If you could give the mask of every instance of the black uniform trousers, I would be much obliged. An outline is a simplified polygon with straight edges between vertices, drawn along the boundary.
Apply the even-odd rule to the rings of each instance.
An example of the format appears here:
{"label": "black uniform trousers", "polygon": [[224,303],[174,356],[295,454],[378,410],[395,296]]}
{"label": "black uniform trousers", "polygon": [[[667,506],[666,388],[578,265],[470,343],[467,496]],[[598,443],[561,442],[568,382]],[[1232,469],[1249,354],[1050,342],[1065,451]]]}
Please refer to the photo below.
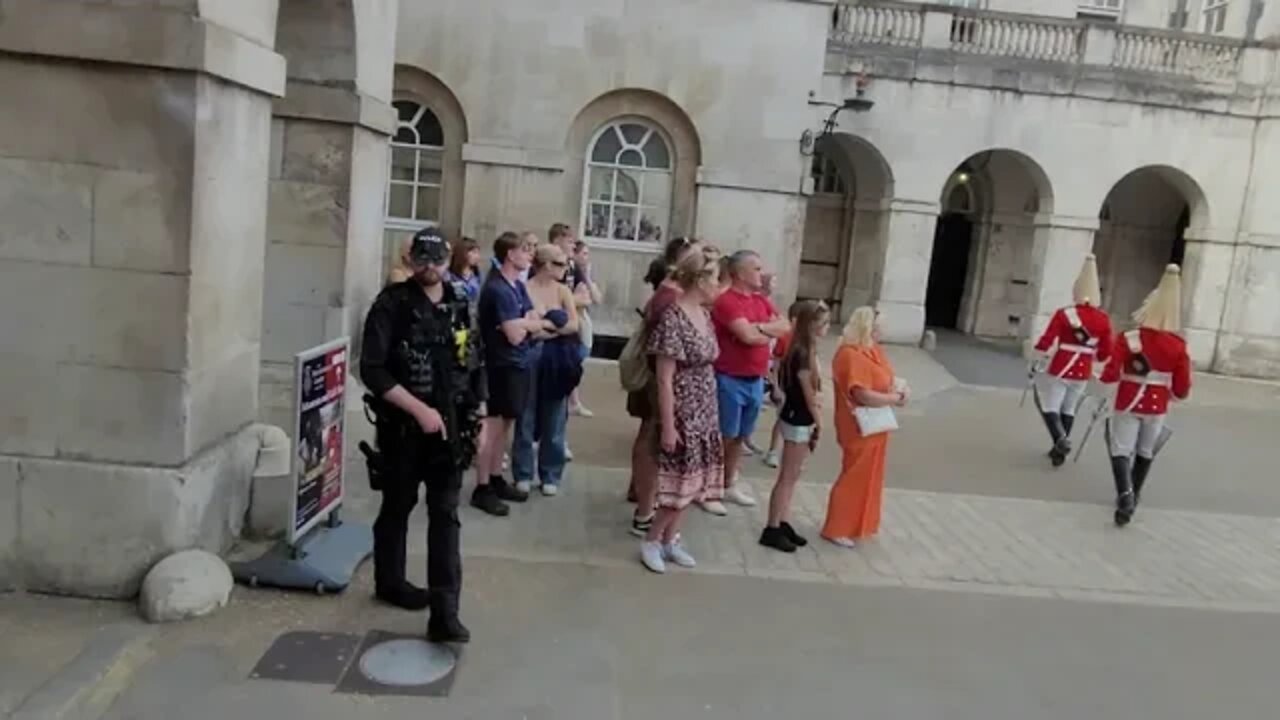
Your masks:
{"label": "black uniform trousers", "polygon": [[375,582],[378,587],[392,589],[404,582],[408,520],[419,499],[419,486],[425,485],[428,516],[427,547],[427,576],[431,613],[442,618],[457,614],[462,577],[458,507],[462,483],[462,471],[457,468],[448,444],[438,435],[426,436],[416,429],[395,431],[380,427],[378,434],[379,451],[383,454],[385,473],[381,480],[382,501],[373,528],[374,542]]}

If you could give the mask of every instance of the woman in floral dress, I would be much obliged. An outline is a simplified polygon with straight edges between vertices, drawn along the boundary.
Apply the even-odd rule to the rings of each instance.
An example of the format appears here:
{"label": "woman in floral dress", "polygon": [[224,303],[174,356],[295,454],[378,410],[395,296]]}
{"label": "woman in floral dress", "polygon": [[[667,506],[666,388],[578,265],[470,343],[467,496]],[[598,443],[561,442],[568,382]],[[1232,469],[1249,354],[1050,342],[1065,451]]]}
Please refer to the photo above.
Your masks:
{"label": "woman in floral dress", "polygon": [[657,515],[641,546],[641,562],[653,572],[664,573],[667,560],[683,567],[695,567],[695,560],[680,543],[679,528],[686,507],[696,500],[719,498],[723,491],[723,452],[719,427],[713,362],[719,352],[707,308],[719,294],[717,254],[705,252],[691,253],[679,262],[671,276],[683,293],[661,314],[648,339],[647,351],[655,356],[658,393],[659,446],[657,450]]}

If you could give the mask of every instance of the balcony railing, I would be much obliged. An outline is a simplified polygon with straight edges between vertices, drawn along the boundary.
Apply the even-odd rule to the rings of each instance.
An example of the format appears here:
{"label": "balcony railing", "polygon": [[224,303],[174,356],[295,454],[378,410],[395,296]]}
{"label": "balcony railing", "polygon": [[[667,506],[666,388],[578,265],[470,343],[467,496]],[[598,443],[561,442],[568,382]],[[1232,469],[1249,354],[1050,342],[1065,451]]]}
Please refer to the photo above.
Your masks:
{"label": "balcony railing", "polygon": [[959,55],[974,55],[1040,62],[1095,65],[1122,71],[1146,73],[1201,82],[1218,83],[1234,82],[1239,76],[1246,46],[1244,42],[1188,33],[1091,23],[1083,20],[1052,18],[883,0],[840,0],[834,10],[830,41],[833,47],[849,48],[865,45],[912,49],[949,50]]}

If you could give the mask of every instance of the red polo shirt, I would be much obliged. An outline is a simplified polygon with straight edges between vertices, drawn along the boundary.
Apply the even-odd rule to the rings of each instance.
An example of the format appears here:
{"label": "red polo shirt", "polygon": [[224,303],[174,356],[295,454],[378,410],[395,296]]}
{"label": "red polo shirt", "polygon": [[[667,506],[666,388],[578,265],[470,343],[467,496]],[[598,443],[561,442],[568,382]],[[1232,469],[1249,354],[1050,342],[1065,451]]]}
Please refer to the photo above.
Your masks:
{"label": "red polo shirt", "polygon": [[723,292],[716,301],[713,308],[712,316],[720,353],[715,363],[715,370],[720,373],[743,378],[757,378],[767,376],[770,350],[769,344],[748,345],[741,342],[728,327],[739,318],[746,319],[750,324],[767,322],[778,314],[768,297],[754,293],[744,293],[731,287]]}

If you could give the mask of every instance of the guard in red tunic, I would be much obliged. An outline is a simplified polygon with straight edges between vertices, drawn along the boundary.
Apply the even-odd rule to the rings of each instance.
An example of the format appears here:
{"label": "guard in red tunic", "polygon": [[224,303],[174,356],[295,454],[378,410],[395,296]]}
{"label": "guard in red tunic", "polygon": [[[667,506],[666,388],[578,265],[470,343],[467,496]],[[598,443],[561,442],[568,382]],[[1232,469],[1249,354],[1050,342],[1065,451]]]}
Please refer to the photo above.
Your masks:
{"label": "guard in red tunic", "polygon": [[1108,315],[1096,306],[1101,301],[1095,258],[1091,253],[1086,259],[1073,287],[1074,304],[1057,310],[1034,347],[1043,357],[1038,364],[1040,368],[1034,387],[1036,403],[1053,442],[1049,455],[1055,467],[1062,465],[1071,450],[1070,436],[1077,410],[1088,382],[1095,374],[1095,363],[1105,363],[1110,357],[1113,330]]}
{"label": "guard in red tunic", "polygon": [[1180,335],[1180,268],[1169,264],[1161,281],[1134,316],[1140,327],[1117,336],[1112,356],[1101,377],[1104,383],[1119,383],[1115,396],[1113,416],[1107,421],[1107,440],[1117,495],[1115,522],[1123,527],[1131,520],[1153,461],[1172,433],[1165,423],[1171,399],[1186,400],[1191,390],[1191,364],[1185,341]]}

